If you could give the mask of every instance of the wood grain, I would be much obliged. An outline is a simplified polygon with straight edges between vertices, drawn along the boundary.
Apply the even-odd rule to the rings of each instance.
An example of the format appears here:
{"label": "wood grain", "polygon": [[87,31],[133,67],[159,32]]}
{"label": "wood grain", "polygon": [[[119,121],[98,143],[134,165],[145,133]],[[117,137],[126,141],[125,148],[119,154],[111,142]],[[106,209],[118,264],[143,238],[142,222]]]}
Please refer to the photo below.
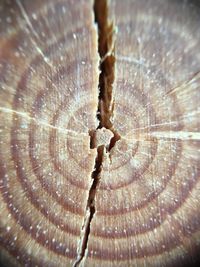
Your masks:
{"label": "wood grain", "polygon": [[161,0],[88,0],[62,0],[52,1],[2,0],[0,4],[0,266],[66,266],[87,266],[112,267],[116,266],[159,267],[193,266],[198,263],[198,253],[200,246],[200,123],[199,119],[200,87],[200,6],[197,1]]}

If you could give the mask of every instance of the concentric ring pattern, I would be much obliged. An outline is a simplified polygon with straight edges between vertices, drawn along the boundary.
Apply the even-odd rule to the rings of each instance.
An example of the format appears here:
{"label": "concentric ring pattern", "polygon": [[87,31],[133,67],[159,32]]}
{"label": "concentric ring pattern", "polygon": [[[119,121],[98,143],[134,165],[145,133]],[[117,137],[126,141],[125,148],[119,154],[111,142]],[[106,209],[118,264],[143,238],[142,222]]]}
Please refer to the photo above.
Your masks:
{"label": "concentric ring pattern", "polygon": [[96,29],[93,25],[92,1],[77,0],[75,5],[73,0],[43,1],[17,1],[1,1],[0,6],[0,104],[0,215],[0,236],[1,264],[8,266],[71,266],[77,257],[77,249],[81,233],[88,193],[91,181],[91,175],[95,161],[96,151],[90,149],[90,139],[88,133],[89,129],[96,129],[96,108],[98,104],[98,70],[97,39]]}
{"label": "concentric ring pattern", "polygon": [[191,1],[134,0],[130,1],[110,0],[109,17],[116,24],[115,63],[115,81],[113,87],[113,100],[114,104],[113,125],[115,130],[120,134],[121,138],[112,149],[109,156],[105,153],[101,178],[96,197],[96,213],[92,222],[86,262],[86,266],[141,266],[183,266],[186,262],[190,267],[196,254],[200,241],[200,133],[199,110],[200,96],[200,8]]}

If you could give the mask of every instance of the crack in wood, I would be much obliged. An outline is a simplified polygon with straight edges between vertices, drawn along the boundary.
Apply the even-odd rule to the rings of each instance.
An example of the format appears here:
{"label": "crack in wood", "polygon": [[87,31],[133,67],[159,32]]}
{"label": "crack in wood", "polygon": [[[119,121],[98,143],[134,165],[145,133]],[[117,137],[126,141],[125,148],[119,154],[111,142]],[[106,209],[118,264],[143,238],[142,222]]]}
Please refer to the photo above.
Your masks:
{"label": "crack in wood", "polygon": [[[89,190],[86,209],[85,214],[84,222],[82,228],[80,240],[78,246],[77,253],[77,257],[72,267],[77,267],[82,263],[87,251],[88,242],[90,233],[90,229],[91,223],[96,211],[95,206],[95,198],[98,185],[100,181],[101,168],[103,163],[103,157],[105,149],[108,153],[115,145],[115,144],[120,138],[119,134],[115,131],[112,124],[111,119],[113,115],[114,107],[114,102],[112,94],[112,85],[114,81],[114,65],[115,61],[114,50],[115,45],[114,42],[114,28],[113,23],[108,21],[108,13],[107,0],[100,1],[96,0],[94,2],[94,9],[93,9],[95,21],[98,27],[98,50],[100,57],[99,67],[101,72],[99,76],[99,98],[97,110],[97,119],[99,120],[99,124],[96,130],[89,131],[90,139],[90,149],[97,149],[97,155],[95,161],[95,165],[93,171],[91,175],[92,180],[92,184]],[[98,144],[96,136],[97,131],[102,128],[106,128],[112,132],[114,136],[110,139],[110,143],[108,146],[100,144]]]}
{"label": "crack in wood", "polygon": [[114,128],[112,121],[114,113],[114,104],[113,85],[115,77],[114,73],[115,71],[115,46],[116,28],[113,22],[108,20],[108,4],[106,0],[101,1],[95,1],[94,9],[96,20],[98,24],[99,36],[99,52],[101,60],[100,61],[100,68],[101,72],[99,78],[99,85],[100,89],[99,100],[98,112],[99,116],[99,129],[103,127],[109,129],[114,135],[110,142],[107,152],[108,152],[114,147],[116,143],[121,137]]}

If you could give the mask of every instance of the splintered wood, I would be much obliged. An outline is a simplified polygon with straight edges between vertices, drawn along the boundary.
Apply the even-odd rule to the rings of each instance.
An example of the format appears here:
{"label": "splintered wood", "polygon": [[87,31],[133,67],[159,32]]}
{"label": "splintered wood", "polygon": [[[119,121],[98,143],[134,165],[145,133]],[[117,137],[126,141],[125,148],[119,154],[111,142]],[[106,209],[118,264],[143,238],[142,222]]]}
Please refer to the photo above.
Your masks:
{"label": "splintered wood", "polygon": [[168,267],[191,266],[198,263],[198,254],[200,242],[200,83],[200,6],[196,1],[162,0],[103,0],[99,1],[69,0],[48,1],[2,0],[0,6],[0,266],[60,266],[95,266],[104,267],[111,266]]}

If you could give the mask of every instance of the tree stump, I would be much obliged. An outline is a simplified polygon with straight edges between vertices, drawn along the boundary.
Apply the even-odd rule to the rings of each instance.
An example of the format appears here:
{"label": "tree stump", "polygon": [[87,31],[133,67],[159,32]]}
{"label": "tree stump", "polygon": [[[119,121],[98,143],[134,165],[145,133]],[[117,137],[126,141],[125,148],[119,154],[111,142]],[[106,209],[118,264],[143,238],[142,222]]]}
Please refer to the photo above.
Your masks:
{"label": "tree stump", "polygon": [[200,110],[200,5],[198,1],[160,0],[75,0],[37,0],[33,1],[19,0],[12,1],[2,0],[0,4],[0,208],[0,266],[71,266],[75,267],[80,266],[139,266],[164,267],[191,266],[198,264],[198,251],[200,247]]}

